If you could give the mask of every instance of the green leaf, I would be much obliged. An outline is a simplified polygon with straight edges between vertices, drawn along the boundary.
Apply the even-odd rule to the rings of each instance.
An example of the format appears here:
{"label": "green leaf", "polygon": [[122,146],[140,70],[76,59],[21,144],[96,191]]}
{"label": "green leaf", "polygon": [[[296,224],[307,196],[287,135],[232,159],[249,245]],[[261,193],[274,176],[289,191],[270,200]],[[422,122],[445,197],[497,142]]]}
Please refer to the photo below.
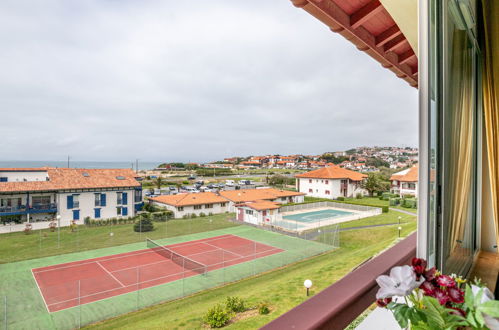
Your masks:
{"label": "green leaf", "polygon": [[469,324],[475,328],[479,327],[478,326],[476,321],[474,317],[474,313],[473,312],[469,312],[467,315],[466,321],[467,320]]}
{"label": "green leaf", "polygon": [[467,284],[465,290],[465,305],[470,309],[474,309],[474,299],[472,291],[471,286]]}
{"label": "green leaf", "polygon": [[478,310],[490,316],[495,317],[499,317],[499,301],[495,300],[490,300],[480,305],[477,309]]}
{"label": "green leaf", "polygon": [[481,288],[478,292],[474,298],[474,306],[479,306],[481,304],[481,300],[483,295],[483,289]]}
{"label": "green leaf", "polygon": [[408,306],[404,304],[396,304],[398,305],[394,307],[392,311],[396,320],[401,328],[406,328],[408,325],[408,320],[406,316],[404,315]]}
{"label": "green leaf", "polygon": [[476,311],[475,314],[475,318],[479,324],[481,328],[483,328],[485,323],[485,321],[483,317],[481,312],[480,311]]}
{"label": "green leaf", "polygon": [[423,297],[423,302],[426,307],[425,313],[427,320],[428,325],[432,328],[440,328],[440,329],[444,328],[445,322],[442,316],[442,312],[443,308],[436,299],[428,296]]}

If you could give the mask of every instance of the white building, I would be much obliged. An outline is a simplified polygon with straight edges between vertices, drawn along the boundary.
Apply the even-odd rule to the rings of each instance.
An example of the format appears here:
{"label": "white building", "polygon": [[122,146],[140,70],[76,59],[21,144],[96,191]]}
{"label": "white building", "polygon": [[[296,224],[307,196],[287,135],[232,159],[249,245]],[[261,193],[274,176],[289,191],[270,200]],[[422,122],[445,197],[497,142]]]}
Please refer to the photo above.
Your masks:
{"label": "white building", "polygon": [[304,193],[285,190],[281,190],[272,188],[262,188],[258,189],[248,189],[221,191],[219,194],[229,201],[229,212],[236,212],[236,205],[242,203],[260,201],[269,201],[283,204],[292,203],[300,203],[304,201]]}
{"label": "white building", "polygon": [[397,194],[401,197],[410,195],[417,196],[418,192],[418,164],[410,168],[393,174],[390,179],[391,183],[391,189],[390,189],[392,193]]}
{"label": "white building", "polygon": [[245,189],[225,191],[220,191],[220,193],[207,192],[203,193],[185,193],[174,195],[166,195],[150,198],[149,201],[152,205],[158,206],[173,211],[175,218],[180,218],[186,215],[196,214],[198,216],[202,213],[207,215],[210,213],[215,214],[227,212],[236,212],[238,204],[260,201],[264,201],[280,203],[284,204],[289,203],[298,203],[303,202],[305,194],[296,192],[271,188],[264,188],[262,189]]}
{"label": "white building", "polygon": [[333,165],[316,170],[296,175],[296,179],[297,190],[308,195],[309,196],[323,198],[354,197],[358,194],[367,195],[367,191],[361,187],[362,182],[367,176],[367,175],[356,172]]}
{"label": "white building", "polygon": [[79,169],[57,168],[2,168],[0,172],[0,223],[14,222],[18,223],[46,221],[55,220],[57,215],[61,216],[61,226],[67,226],[74,220],[81,224],[86,216],[95,219],[106,219],[114,217],[134,216],[142,206],[142,191],[141,184],[136,180],[134,171],[127,169]]}
{"label": "white building", "polygon": [[256,225],[269,225],[275,223],[277,216],[279,213],[280,204],[275,202],[267,201],[255,201],[253,202],[249,202],[237,205],[237,214],[236,218],[238,221],[250,223]]}
{"label": "white building", "polygon": [[153,205],[167,209],[174,212],[174,218],[180,218],[186,215],[196,214],[198,216],[202,213],[209,215],[210,213],[214,214],[227,212],[229,201],[217,194],[212,192],[205,192],[201,193],[183,193],[175,195],[165,195],[149,198],[149,202]]}

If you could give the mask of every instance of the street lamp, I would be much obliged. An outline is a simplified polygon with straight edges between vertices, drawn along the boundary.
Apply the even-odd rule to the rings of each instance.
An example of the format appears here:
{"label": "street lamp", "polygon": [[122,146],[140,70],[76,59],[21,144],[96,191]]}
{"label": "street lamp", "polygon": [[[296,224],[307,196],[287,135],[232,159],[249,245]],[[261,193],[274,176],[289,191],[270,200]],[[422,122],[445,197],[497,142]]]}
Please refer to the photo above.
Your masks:
{"label": "street lamp", "polygon": [[401,216],[398,216],[398,224],[402,223],[401,222]]}
{"label": "street lamp", "polygon": [[309,296],[309,289],[310,289],[312,285],[312,281],[308,279],[304,281],[304,285],[307,291],[307,296]]}
{"label": "street lamp", "polygon": [[58,215],[56,217],[58,224],[58,248],[60,248],[60,223],[61,217],[62,216]]}
{"label": "street lamp", "polygon": [[398,237],[400,238],[401,237],[401,233],[402,227],[399,226],[398,229]]}

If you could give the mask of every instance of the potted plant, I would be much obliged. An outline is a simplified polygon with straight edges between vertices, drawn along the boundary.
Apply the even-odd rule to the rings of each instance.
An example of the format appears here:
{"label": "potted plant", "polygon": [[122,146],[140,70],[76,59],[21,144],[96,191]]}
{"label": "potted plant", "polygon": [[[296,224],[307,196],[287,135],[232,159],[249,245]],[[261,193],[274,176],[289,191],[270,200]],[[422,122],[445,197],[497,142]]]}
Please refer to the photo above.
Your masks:
{"label": "potted plant", "polygon": [[455,274],[449,275],[442,274],[435,267],[428,269],[425,259],[414,258],[411,265],[400,266],[392,268],[389,276],[381,275],[376,280],[380,288],[376,296],[378,306],[391,310],[395,318],[401,327],[417,330],[424,329],[455,329],[459,328],[482,329],[499,329],[499,301],[495,300],[491,291],[478,281],[471,284]]}

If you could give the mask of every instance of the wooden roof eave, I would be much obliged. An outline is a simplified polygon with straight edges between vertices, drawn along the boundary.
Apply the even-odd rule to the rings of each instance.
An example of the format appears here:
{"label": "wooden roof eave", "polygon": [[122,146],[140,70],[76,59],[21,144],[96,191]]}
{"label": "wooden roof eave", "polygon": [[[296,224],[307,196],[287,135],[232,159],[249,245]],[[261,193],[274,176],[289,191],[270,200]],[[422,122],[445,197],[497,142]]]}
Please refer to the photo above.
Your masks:
{"label": "wooden roof eave", "polygon": [[360,24],[369,18],[371,12],[377,13],[382,5],[375,0],[367,5],[371,7],[370,12],[363,7],[357,12],[349,15],[345,12],[332,0],[291,0],[294,6],[303,9],[327,25],[333,32],[341,34],[344,38],[352,42],[360,50],[365,52],[379,62],[385,68],[390,70],[414,87],[418,86],[417,70],[406,63],[417,55],[411,49],[401,54],[396,54],[393,50],[402,43],[407,41],[396,25],[389,28],[378,36],[374,36]]}

